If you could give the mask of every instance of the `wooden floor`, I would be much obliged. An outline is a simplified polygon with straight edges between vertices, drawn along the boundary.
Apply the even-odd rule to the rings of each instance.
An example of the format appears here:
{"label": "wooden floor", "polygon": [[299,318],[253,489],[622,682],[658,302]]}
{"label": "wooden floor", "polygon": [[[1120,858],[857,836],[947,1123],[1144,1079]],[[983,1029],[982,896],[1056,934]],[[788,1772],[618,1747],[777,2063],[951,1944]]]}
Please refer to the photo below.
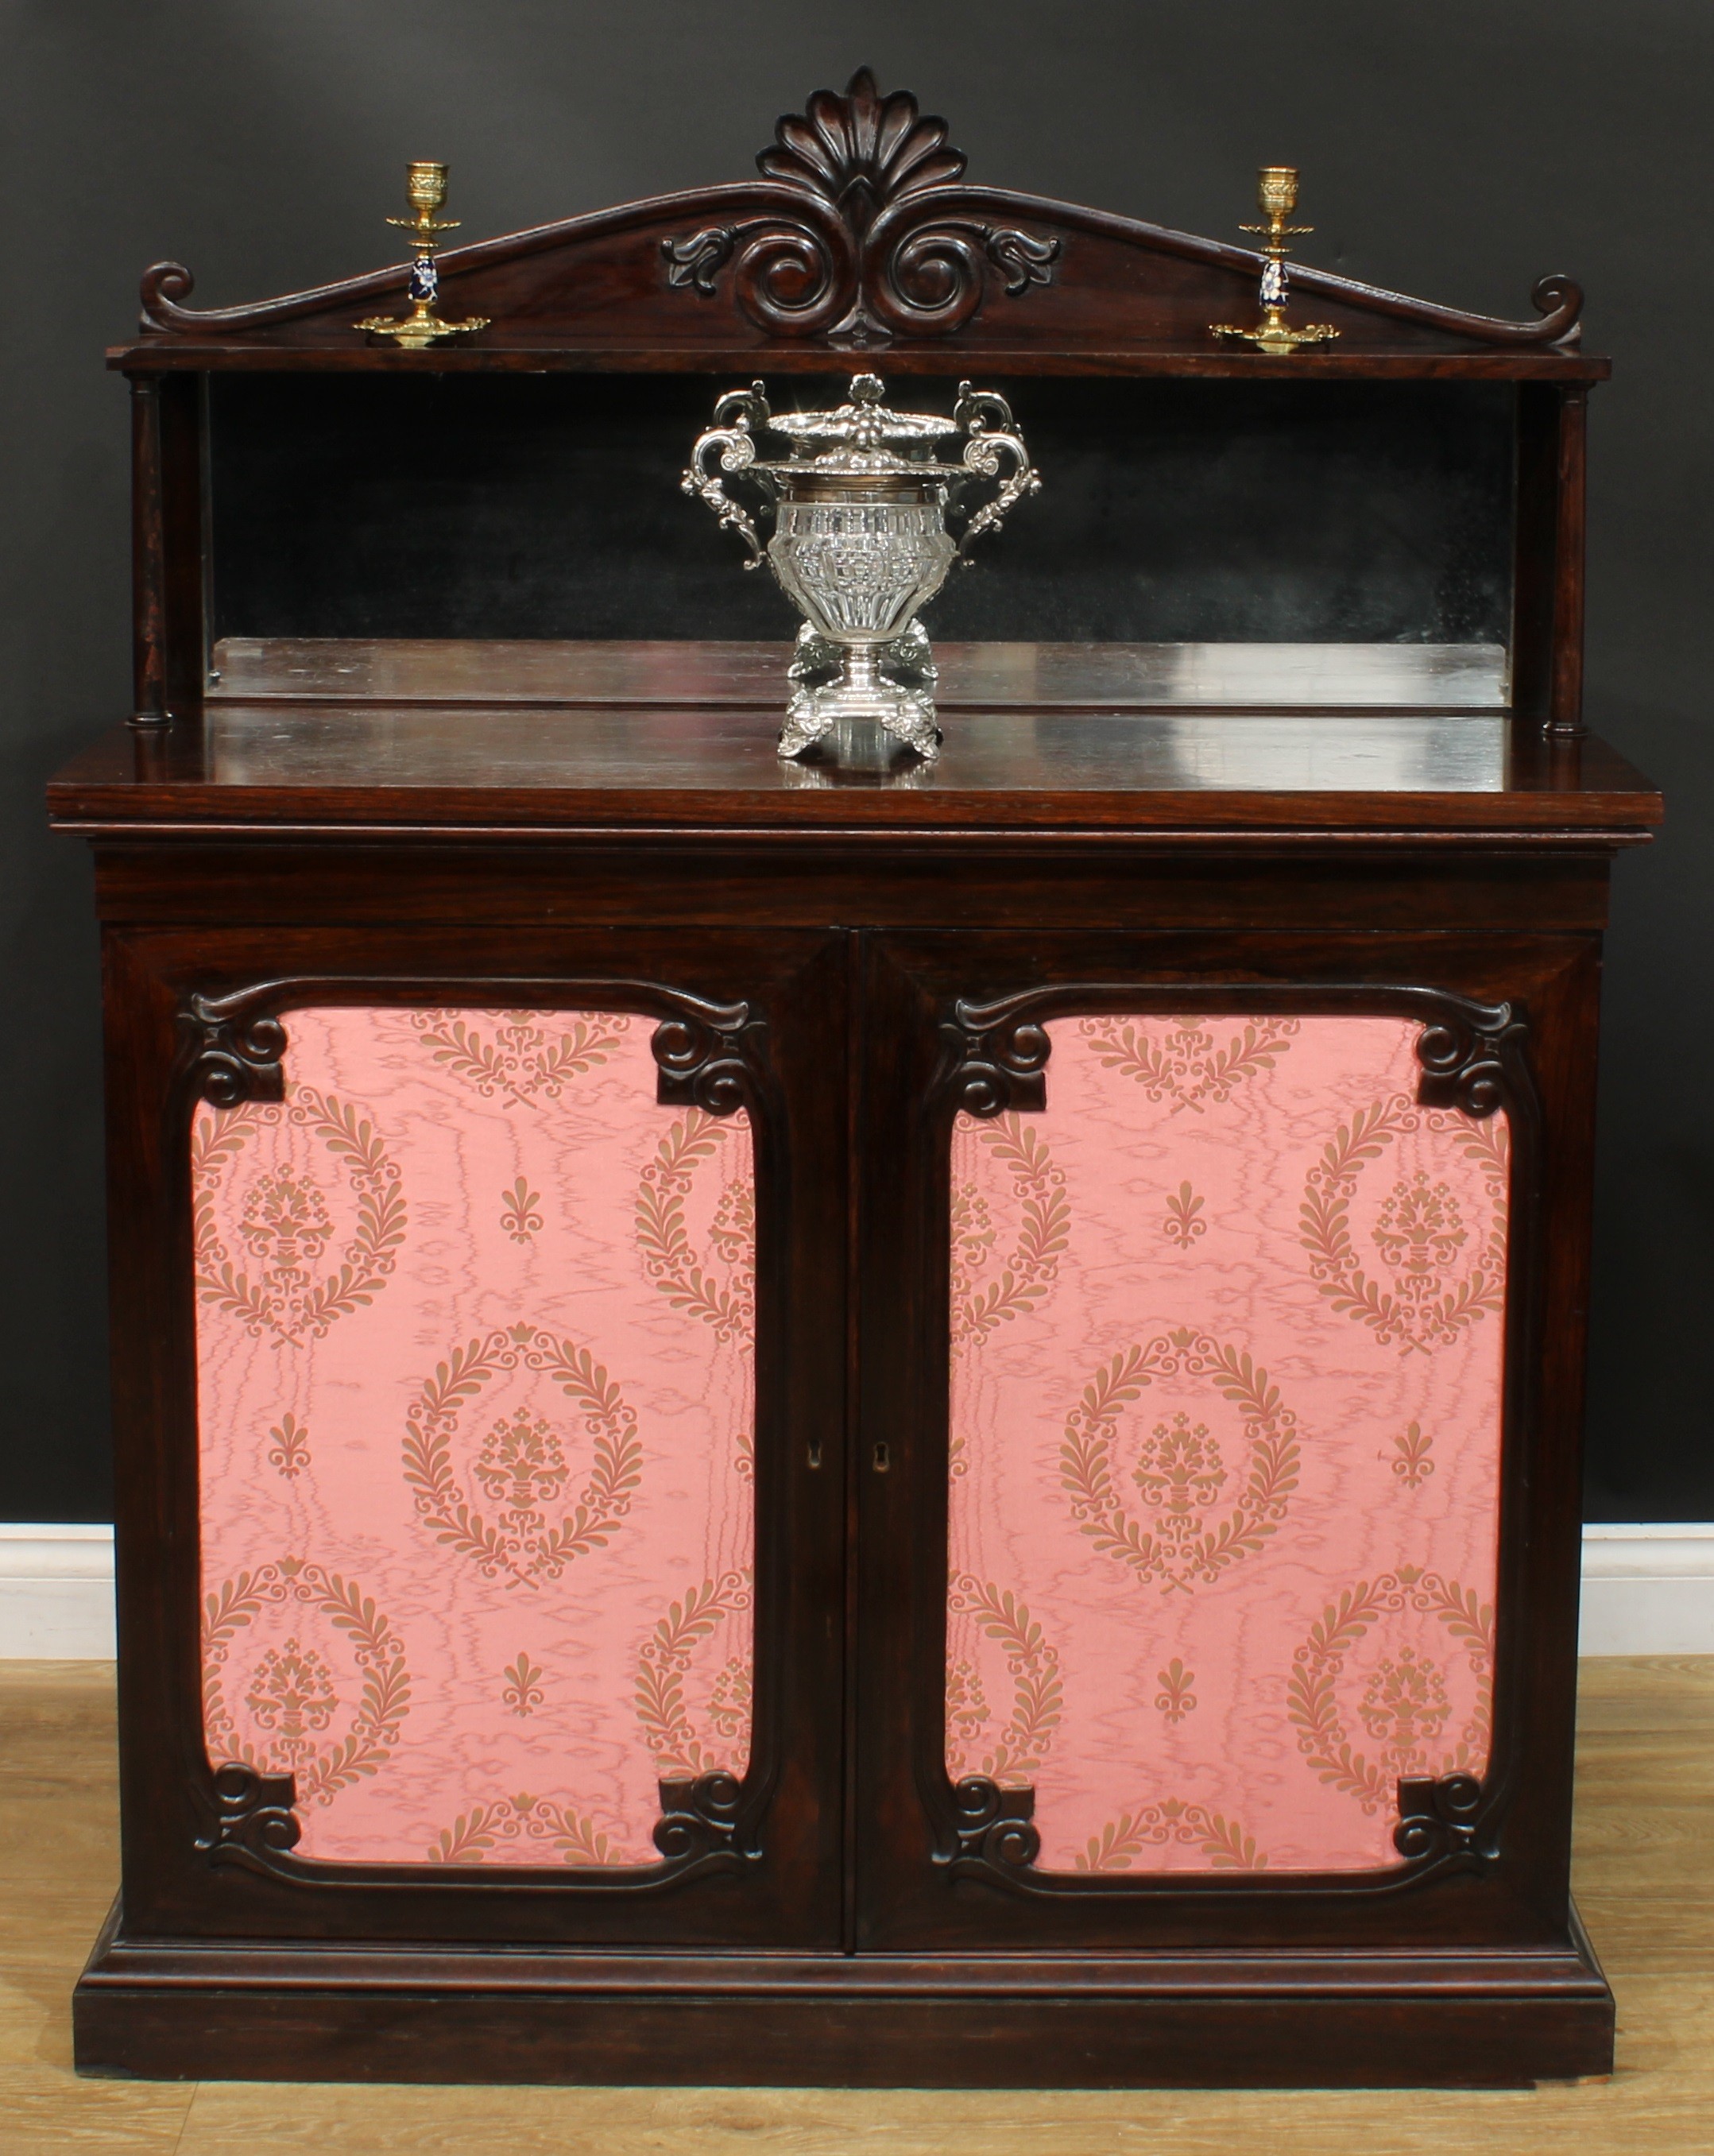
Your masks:
{"label": "wooden floor", "polygon": [[1714,1659],[1597,1661],[1584,1664],[1576,1891],[1619,2000],[1619,2072],[1609,2082],[1518,2092],[1003,2093],[418,2088],[78,2082],[69,2069],[69,1993],[113,1892],[116,1871],[109,1671],[98,1665],[0,1663],[0,2156],[43,2151],[178,2152],[178,2156],[1424,2156],[1491,2150],[1505,2156],[1709,2156],[1714,2150]]}

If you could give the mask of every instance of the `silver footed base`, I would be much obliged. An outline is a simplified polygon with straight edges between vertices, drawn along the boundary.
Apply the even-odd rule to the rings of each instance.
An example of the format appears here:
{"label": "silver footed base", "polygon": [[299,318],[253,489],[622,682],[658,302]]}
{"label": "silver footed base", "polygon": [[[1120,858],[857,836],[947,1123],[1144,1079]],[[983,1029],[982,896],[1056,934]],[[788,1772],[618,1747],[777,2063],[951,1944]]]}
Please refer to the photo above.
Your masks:
{"label": "silver footed base", "polygon": [[[900,638],[887,644],[842,645],[822,639],[805,624],[789,673],[800,685],[789,702],[777,751],[782,760],[793,760],[824,742],[840,763],[875,768],[874,750],[849,753],[859,742],[886,748],[887,741],[913,751],[926,762],[937,760],[942,739],[928,685],[937,678],[926,637],[914,620]],[[910,677],[902,682],[880,672],[883,662]],[[813,682],[814,676],[832,672],[833,678]],[[876,727],[885,738],[875,743]]]}

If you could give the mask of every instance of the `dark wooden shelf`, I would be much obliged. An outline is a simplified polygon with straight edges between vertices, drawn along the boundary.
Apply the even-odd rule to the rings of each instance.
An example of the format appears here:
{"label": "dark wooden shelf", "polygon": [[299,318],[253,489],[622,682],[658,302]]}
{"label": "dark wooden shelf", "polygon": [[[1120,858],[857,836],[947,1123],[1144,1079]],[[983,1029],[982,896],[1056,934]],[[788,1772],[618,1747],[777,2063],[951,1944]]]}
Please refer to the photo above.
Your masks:
{"label": "dark wooden shelf", "polygon": [[870,346],[785,342],[757,335],[753,339],[626,344],[608,338],[583,343],[550,330],[535,339],[511,325],[475,342],[409,352],[367,344],[355,334],[336,339],[318,324],[309,335],[294,339],[289,327],[239,341],[186,336],[147,337],[109,349],[108,366],[131,375],[213,371],[404,374],[571,373],[824,374],[880,366],[891,374],[963,376],[974,369],[993,374],[1248,380],[1470,380],[1593,383],[1609,377],[1611,362],[1572,349],[1432,351],[1355,344],[1298,352],[1288,362],[1239,348],[1134,342],[1069,352],[1052,341],[943,343],[905,340]]}
{"label": "dark wooden shelf", "polygon": [[54,821],[64,829],[327,829],[699,830],[1101,833],[1115,836],[1234,831],[1462,834],[1491,844],[1494,833],[1583,834],[1614,844],[1643,839],[1661,816],[1659,794],[1599,740],[1552,743],[1506,717],[1438,712],[1141,715],[995,709],[949,711],[941,762],[869,775],[777,761],[778,707],[527,708],[504,705],[224,704],[154,734],[118,726],[64,769],[49,792]]}

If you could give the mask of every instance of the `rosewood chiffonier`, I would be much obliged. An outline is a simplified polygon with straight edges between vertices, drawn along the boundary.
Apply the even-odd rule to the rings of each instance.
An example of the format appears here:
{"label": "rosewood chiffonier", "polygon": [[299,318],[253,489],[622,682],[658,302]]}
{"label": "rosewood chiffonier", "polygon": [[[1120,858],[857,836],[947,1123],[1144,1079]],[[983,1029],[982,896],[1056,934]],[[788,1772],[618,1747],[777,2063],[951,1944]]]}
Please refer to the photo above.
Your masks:
{"label": "rosewood chiffonier", "polygon": [[[141,334],[115,353],[135,415],[136,711],[54,781],[54,820],[93,844],[104,942],[118,1523],[124,1886],[75,1999],[80,2066],[154,2076],[1002,2085],[1525,2082],[1609,2067],[1614,2004],[1568,1896],[1583,1349],[1600,947],[1611,861],[1658,821],[1655,793],[1581,725],[1584,407],[1608,366],[1580,349],[1575,286],[1543,282],[1532,321],[1489,320],[1303,269],[1290,301],[1338,336],[1284,356],[1213,331],[1256,318],[1257,253],[967,181],[943,126],[863,75],[783,122],[757,177],[579,217],[440,257],[439,305],[486,328],[416,350],[357,326],[401,299],[404,268],[257,305],[200,311],[177,265],[147,273]],[[1010,398],[1044,485],[934,606],[944,754],[864,772],[775,756],[793,613],[678,485],[717,393],[762,378],[778,407],[830,402],[856,369],[938,411],[962,377]]]}

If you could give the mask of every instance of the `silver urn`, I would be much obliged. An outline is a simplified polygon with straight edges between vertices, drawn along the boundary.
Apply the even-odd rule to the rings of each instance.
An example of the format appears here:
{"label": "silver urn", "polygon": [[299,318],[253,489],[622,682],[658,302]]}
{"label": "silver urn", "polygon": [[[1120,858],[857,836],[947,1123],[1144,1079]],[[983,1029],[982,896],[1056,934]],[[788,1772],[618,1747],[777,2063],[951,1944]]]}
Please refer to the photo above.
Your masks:
{"label": "silver urn", "polygon": [[[764,551],[752,514],[726,491],[726,480],[748,480],[774,516],[766,556],[783,590],[806,618],[788,675],[796,682],[778,745],[784,760],[830,748],[836,762],[862,764],[900,744],[932,762],[941,744],[932,695],[937,670],[916,613],[939,590],[955,560],[982,531],[997,528],[1011,506],[1041,485],[1004,398],[962,382],[951,417],[888,409],[880,378],[864,373],[851,380],[849,402],[830,411],[773,414],[760,381],[717,400],[713,425],[697,439],[682,486],[706,502],[748,547],[747,569],[760,566]],[[968,511],[957,539],[947,528],[948,516],[966,511],[961,490],[983,480],[995,485],[990,499]],[[757,439],[771,434],[791,442],[789,457],[763,457]],[[963,439],[957,462],[938,458],[936,448],[956,435]]]}

